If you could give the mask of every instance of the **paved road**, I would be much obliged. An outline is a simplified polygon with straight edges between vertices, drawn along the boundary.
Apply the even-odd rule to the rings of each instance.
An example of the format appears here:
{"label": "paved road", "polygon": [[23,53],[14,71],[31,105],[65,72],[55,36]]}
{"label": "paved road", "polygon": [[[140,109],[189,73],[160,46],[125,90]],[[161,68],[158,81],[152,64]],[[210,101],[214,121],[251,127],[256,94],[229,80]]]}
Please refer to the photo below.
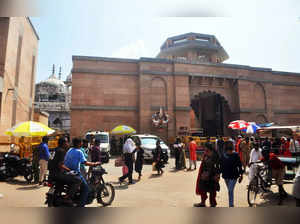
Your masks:
{"label": "paved road", "polygon": [[[108,181],[113,183],[116,189],[116,197],[111,207],[191,207],[195,203],[199,202],[200,198],[195,195],[195,184],[198,171],[182,171],[174,172],[173,168],[175,160],[171,159],[170,164],[165,168],[165,172],[161,177],[152,172],[152,168],[151,164],[144,166],[142,180],[132,185],[125,185],[120,187],[117,183],[117,179],[121,174],[121,168],[115,168],[113,159],[109,164],[103,165],[109,174],[104,178]],[[43,207],[45,198],[48,187],[40,187],[36,185],[27,185],[21,177],[10,183],[0,182],[0,194],[4,195],[0,200],[0,207]],[[244,178],[243,182],[237,185],[235,191],[235,206],[240,207],[248,207],[246,186],[248,182],[247,178]],[[228,207],[227,189],[223,180],[221,180],[221,190],[217,195],[218,207]],[[260,200],[260,206],[276,206],[278,194],[269,193],[264,200]],[[285,201],[284,206],[294,206],[294,199],[291,196]],[[289,194],[292,190],[292,184],[284,185]],[[100,206],[96,203],[87,206],[94,207]],[[277,193],[277,188],[273,186],[272,190]],[[134,179],[137,179],[137,175],[135,172]]]}

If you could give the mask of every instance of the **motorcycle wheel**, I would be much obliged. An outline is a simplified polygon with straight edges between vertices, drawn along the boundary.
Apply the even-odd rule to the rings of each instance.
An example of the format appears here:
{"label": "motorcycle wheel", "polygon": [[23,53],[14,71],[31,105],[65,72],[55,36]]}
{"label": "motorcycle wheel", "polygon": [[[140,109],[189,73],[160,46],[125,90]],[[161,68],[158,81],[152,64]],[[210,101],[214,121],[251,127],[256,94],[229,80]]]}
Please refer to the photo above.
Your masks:
{"label": "motorcycle wheel", "polygon": [[28,183],[28,184],[32,182],[33,178],[33,174],[32,169],[28,168],[27,167],[25,173],[24,177],[25,179]]}
{"label": "motorcycle wheel", "polygon": [[101,205],[106,206],[111,205],[115,197],[115,190],[114,188],[111,184],[107,183],[106,183],[98,190],[97,195],[97,199],[98,203],[103,204]]}

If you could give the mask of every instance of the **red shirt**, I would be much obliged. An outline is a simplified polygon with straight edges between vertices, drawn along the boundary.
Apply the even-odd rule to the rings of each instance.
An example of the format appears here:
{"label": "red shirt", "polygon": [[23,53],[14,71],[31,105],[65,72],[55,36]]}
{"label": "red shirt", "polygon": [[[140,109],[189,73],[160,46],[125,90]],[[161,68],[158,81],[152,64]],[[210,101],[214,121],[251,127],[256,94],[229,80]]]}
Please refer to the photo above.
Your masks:
{"label": "red shirt", "polygon": [[[270,153],[269,164],[271,168],[276,170],[279,169],[283,169],[284,167],[284,166],[283,162],[279,159],[278,158],[274,153]],[[262,161],[265,161],[264,157]]]}

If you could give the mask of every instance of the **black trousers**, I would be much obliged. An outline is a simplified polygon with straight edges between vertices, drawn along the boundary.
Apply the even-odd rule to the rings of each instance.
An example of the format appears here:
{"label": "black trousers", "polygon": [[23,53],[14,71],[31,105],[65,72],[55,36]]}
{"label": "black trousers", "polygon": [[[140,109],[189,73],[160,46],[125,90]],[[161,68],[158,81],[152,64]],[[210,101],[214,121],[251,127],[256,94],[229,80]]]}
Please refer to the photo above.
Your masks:
{"label": "black trousers", "polygon": [[296,199],[296,207],[300,207],[300,199],[296,198],[295,201]]}
{"label": "black trousers", "polygon": [[70,197],[73,197],[74,195],[78,189],[81,183],[81,180],[79,176],[72,175],[68,175],[64,173],[59,173],[51,177],[52,180],[57,181],[63,188],[63,185],[67,185],[71,188],[70,189],[68,193]]}
{"label": "black trousers", "polygon": [[175,149],[175,163],[176,169],[180,169],[181,168],[180,164],[181,166],[180,155],[180,151],[177,149]]}
{"label": "black trousers", "polygon": [[124,156],[125,164],[128,168],[128,173],[124,175],[121,177],[120,178],[121,182],[122,181],[127,178],[128,178],[130,184],[131,183],[132,183],[133,166],[134,161],[133,160],[133,155],[130,153],[125,153]]}

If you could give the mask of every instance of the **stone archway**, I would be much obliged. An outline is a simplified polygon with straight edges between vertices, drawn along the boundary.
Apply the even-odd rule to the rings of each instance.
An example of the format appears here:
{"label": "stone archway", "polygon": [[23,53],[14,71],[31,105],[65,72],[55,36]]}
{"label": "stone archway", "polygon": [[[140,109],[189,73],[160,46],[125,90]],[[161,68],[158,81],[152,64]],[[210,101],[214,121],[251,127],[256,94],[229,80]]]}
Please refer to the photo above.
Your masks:
{"label": "stone archway", "polygon": [[227,136],[231,134],[231,130],[227,127],[232,118],[232,113],[227,100],[221,95],[215,92],[209,91],[205,91],[193,96],[191,100],[191,107],[193,111],[194,115],[190,117],[195,120],[193,122],[191,119],[191,128],[202,128],[204,136],[216,136],[218,135]]}

